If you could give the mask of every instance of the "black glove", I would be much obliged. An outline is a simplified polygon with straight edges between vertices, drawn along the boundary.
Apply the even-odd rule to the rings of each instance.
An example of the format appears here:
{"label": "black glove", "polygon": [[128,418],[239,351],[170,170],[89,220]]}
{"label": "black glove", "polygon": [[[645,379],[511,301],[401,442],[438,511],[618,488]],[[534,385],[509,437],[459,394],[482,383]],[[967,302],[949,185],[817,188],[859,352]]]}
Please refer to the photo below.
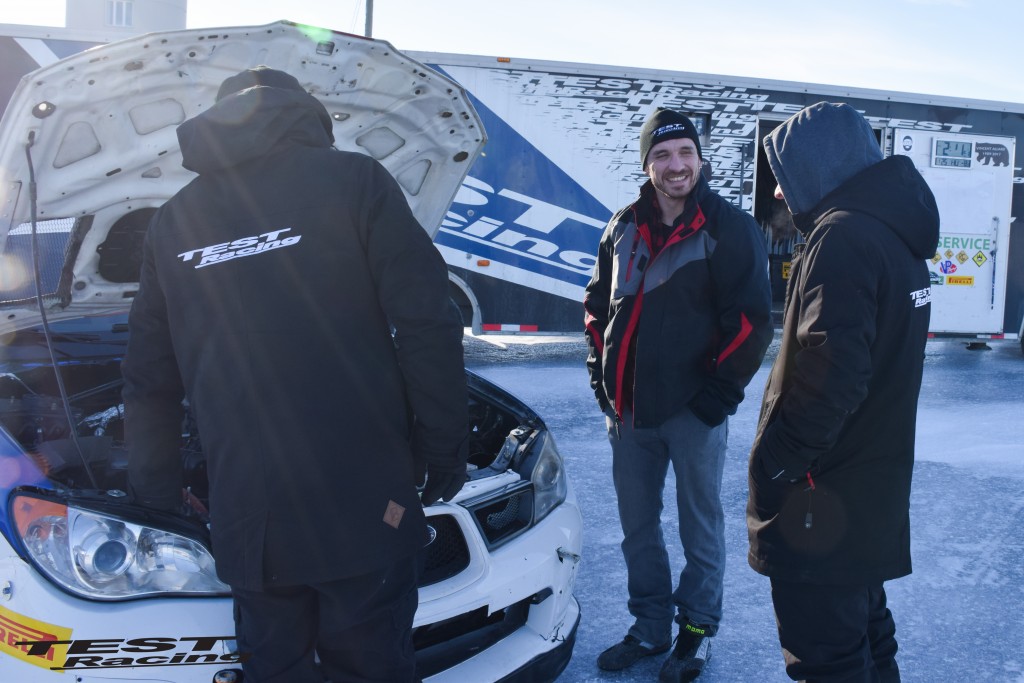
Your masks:
{"label": "black glove", "polygon": [[436,503],[439,499],[445,502],[451,501],[462,488],[467,478],[465,466],[454,471],[441,468],[427,464],[426,480],[420,500],[425,507]]}

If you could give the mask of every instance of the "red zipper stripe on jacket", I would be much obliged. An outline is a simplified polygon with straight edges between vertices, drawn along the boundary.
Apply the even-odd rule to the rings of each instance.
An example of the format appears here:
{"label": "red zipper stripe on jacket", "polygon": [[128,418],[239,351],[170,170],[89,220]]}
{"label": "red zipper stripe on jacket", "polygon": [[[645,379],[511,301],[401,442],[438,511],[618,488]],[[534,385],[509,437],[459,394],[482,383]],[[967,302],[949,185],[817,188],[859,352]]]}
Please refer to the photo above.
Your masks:
{"label": "red zipper stripe on jacket", "polygon": [[[629,357],[628,349],[638,326],[644,290],[644,284],[640,285],[630,319],[622,339],[623,347],[620,351],[617,360],[616,373],[616,408],[618,413],[622,409],[623,389],[623,381],[625,374],[625,365]],[[698,204],[694,219],[686,226],[681,225],[669,238],[656,255],[652,253],[651,262],[670,245],[689,237],[702,227],[706,221],[704,214]],[[631,270],[637,242],[635,235],[626,277],[627,281]],[[642,227],[636,219],[636,213],[634,208],[634,223],[637,227],[637,236],[642,228],[650,232],[645,223]],[[644,238],[648,245],[651,250],[651,241],[646,234]]]}
{"label": "red zipper stripe on jacket", "polygon": [[718,357],[717,365],[721,365],[727,358],[747,340],[752,332],[753,328],[747,317],[741,311],[740,318],[741,327],[740,331],[737,335],[722,353]]}
{"label": "red zipper stripe on jacket", "polygon": [[[622,347],[619,351],[616,367],[616,400],[615,404],[616,412],[621,416],[624,409],[623,400],[623,388],[625,373],[625,366],[629,357],[630,343],[638,325],[644,291],[641,285],[636,296],[636,301],[632,309],[630,318],[622,338]],[[632,404],[629,409],[634,410]]]}
{"label": "red zipper stripe on jacket", "polygon": [[594,346],[596,357],[600,359],[603,355],[604,351],[603,336],[603,332],[598,330],[594,324],[596,317],[585,308],[585,327]]}
{"label": "red zipper stripe on jacket", "polygon": [[665,251],[669,246],[689,237],[702,227],[705,223],[706,219],[699,205],[696,207],[696,214],[691,222],[687,225],[680,225],[668,238],[659,253]]}

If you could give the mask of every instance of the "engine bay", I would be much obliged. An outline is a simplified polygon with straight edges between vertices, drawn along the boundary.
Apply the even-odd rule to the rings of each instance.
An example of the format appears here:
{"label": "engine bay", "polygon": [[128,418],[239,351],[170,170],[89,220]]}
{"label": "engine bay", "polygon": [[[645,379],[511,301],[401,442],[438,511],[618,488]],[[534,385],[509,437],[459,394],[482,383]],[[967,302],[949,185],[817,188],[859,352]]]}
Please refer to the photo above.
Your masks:
{"label": "engine bay", "polygon": [[[101,360],[69,363],[59,368],[68,398],[66,409],[53,368],[45,363],[25,363],[17,371],[0,373],[0,424],[15,439],[45,476],[56,484],[73,489],[127,490],[128,453],[124,437],[124,408],[121,395],[120,357]],[[533,429],[522,427],[522,420],[509,409],[486,399],[471,381],[469,408],[470,418],[469,450],[470,478],[486,476],[498,460],[507,468],[512,452],[524,441],[523,434]],[[209,505],[206,464],[196,423],[186,405],[180,448],[185,486],[205,506]]]}

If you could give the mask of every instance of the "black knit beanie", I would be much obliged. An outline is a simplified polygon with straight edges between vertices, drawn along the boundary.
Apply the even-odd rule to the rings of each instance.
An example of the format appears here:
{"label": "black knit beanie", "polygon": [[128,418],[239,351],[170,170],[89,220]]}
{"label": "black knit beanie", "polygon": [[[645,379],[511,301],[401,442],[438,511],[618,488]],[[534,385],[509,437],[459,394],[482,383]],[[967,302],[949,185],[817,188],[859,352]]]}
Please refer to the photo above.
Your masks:
{"label": "black knit beanie", "polygon": [[698,156],[702,156],[699,137],[695,126],[689,118],[678,112],[663,108],[657,108],[646,120],[640,132],[640,153],[642,168],[646,171],[646,157],[653,146],[663,141],[680,138],[690,138],[694,143],[697,150]]}
{"label": "black knit beanie", "polygon": [[226,97],[246,89],[258,86],[265,86],[305,92],[298,80],[293,76],[285,72],[261,65],[243,71],[224,80],[219,89],[216,98],[217,102]]}

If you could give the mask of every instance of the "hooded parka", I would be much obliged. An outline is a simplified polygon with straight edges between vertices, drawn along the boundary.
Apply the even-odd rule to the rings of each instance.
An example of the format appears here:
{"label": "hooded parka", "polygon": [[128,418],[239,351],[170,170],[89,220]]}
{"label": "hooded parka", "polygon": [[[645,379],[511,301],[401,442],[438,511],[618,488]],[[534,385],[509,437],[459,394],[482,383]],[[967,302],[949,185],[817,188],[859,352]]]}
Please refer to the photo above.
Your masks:
{"label": "hooded parka", "polygon": [[332,149],[331,120],[320,102],[299,88],[258,86],[225,96],[213,108],[178,127],[184,166],[200,174],[156,213],[146,235],[139,291],[131,310],[129,347],[123,364],[131,489],[142,504],[171,509],[181,500],[180,441],[183,397],[196,417],[208,468],[212,543],[219,576],[234,587],[258,590],[266,586],[325,582],[376,571],[416,552],[426,540],[425,522],[414,479],[414,457],[444,470],[464,471],[468,404],[461,345],[462,327],[449,303],[446,267],[390,174],[374,158]]}
{"label": "hooded parka", "polygon": [[934,256],[939,234],[938,210],[932,193],[907,156],[883,159],[867,122],[849,106],[820,103],[786,122],[764,140],[768,159],[806,243],[793,260],[786,300],[781,347],[766,386],[758,429],[750,456],[747,518],[750,544],[749,563],[757,572],[782,580],[826,584],[874,584],[911,573],[909,499],[913,464],[917,406],[930,313],[930,284],[925,259]]}

